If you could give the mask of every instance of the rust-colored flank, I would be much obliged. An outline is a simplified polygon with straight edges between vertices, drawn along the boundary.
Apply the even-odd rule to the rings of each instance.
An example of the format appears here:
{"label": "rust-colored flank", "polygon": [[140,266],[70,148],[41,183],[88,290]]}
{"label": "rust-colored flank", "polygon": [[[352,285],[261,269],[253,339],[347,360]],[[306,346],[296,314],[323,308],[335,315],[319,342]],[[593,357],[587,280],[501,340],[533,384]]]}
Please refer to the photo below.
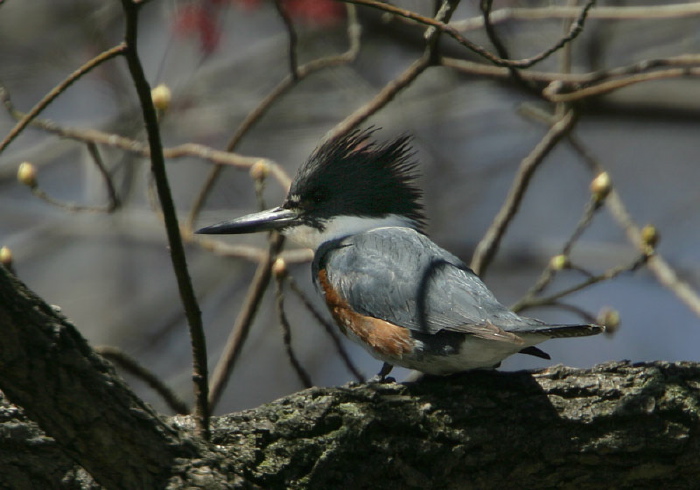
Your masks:
{"label": "rust-colored flank", "polygon": [[401,357],[405,354],[412,352],[412,343],[409,330],[380,319],[362,315],[354,311],[349,305],[333,288],[328,280],[326,270],[322,269],[319,273],[319,283],[323,289],[328,307],[338,326],[346,335],[349,333],[357,337],[365,344],[370,346],[381,356]]}

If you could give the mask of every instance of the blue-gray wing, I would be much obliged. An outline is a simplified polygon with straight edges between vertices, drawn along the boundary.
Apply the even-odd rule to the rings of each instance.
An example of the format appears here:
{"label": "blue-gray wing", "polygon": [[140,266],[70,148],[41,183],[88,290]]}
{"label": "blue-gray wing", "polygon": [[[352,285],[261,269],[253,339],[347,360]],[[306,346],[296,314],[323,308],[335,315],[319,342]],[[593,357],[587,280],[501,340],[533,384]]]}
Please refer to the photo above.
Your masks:
{"label": "blue-gray wing", "polygon": [[540,322],[520,317],[501,305],[483,283],[461,260],[437,246],[425,236],[411,229],[392,227],[374,229],[322,246],[318,251],[314,263],[315,277],[320,269],[325,269],[327,278],[337,294],[357,312],[417,331],[432,334],[442,330],[462,332],[496,340],[521,342],[516,333],[537,330]]}

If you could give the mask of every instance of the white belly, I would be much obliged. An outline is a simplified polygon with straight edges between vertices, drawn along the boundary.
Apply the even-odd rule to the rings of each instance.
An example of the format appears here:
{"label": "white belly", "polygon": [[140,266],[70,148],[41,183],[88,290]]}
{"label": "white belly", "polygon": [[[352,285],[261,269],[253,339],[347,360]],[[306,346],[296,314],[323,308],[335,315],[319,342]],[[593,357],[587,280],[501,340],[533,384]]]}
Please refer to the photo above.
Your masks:
{"label": "white belly", "polygon": [[481,339],[473,337],[468,337],[457,350],[446,355],[440,354],[431,354],[422,343],[418,342],[412,354],[405,355],[399,358],[393,358],[381,357],[371,349],[367,349],[374,357],[392,364],[434,375],[446,375],[474,369],[493,368],[497,367],[501,361],[526,347],[534,345],[548,339],[547,335],[531,335],[522,338],[526,341],[522,344]]}

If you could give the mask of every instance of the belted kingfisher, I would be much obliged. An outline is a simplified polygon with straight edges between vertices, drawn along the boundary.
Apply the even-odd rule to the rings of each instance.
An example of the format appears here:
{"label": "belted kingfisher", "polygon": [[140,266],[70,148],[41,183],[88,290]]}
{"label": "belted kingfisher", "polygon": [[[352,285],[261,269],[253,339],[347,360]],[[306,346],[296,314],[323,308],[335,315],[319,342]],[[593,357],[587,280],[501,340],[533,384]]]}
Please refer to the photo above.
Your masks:
{"label": "belted kingfisher", "polygon": [[296,175],[284,203],[278,207],[200,229],[197,234],[239,234],[270,230],[277,230],[299,244],[315,251],[312,267],[313,281],[343,334],[361,345],[384,364],[379,374],[382,379],[397,365],[431,374],[445,375],[472,369],[498,367],[503,359],[518,352],[549,359],[549,355],[534,346],[550,338],[586,336],[605,331],[601,325],[554,325],[517,315],[501,304],[472,270],[458,258],[436,245],[423,232],[425,221],[420,191],[416,185],[416,165],[409,137],[404,136],[383,145],[369,141],[374,130],[363,130],[328,141],[317,148]]}

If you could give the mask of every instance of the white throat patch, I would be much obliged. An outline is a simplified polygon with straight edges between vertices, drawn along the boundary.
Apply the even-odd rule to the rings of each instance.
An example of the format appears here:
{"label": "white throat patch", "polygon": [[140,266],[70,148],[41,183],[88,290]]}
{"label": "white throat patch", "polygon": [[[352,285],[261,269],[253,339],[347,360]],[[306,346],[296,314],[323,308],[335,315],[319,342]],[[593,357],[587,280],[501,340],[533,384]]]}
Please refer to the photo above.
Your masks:
{"label": "white throat patch", "polygon": [[347,236],[356,234],[376,228],[396,226],[416,229],[416,225],[411,219],[393,214],[380,218],[375,218],[352,216],[338,216],[329,220],[324,222],[325,229],[322,231],[307,225],[301,225],[283,230],[283,234],[291,240],[304,247],[310,248],[315,251],[322,243]]}

